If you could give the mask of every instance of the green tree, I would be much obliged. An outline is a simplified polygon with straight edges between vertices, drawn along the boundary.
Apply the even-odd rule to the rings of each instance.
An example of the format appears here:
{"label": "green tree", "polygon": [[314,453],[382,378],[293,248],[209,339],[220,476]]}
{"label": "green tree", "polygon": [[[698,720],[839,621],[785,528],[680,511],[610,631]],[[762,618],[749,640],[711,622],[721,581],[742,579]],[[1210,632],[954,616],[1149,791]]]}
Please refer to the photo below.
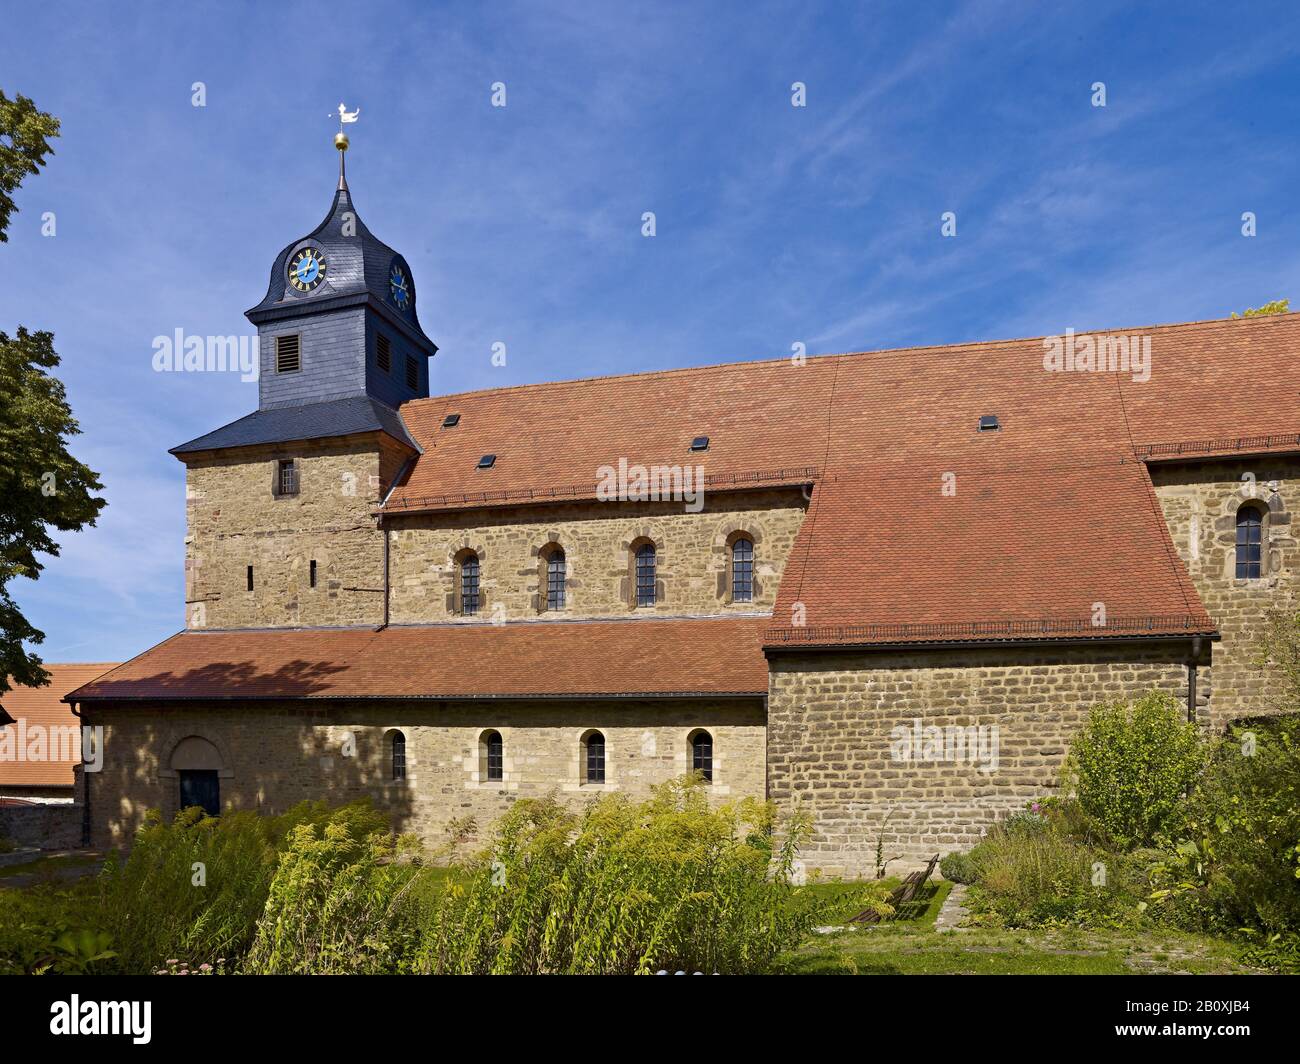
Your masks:
{"label": "green tree", "polygon": [[12,101],[0,90],[0,242],[7,242],[7,231],[10,219],[16,208],[12,194],[26,177],[35,175],[45,163],[46,155],[53,153],[48,140],[59,135],[59,120],[51,115],[40,111],[31,99],[20,94]]}
{"label": "green tree", "polygon": [[[95,473],[68,453],[67,440],[80,431],[68,404],[63,384],[49,372],[60,364],[50,332],[29,332],[20,325],[14,338],[0,331],[0,696],[10,689],[10,680],[27,687],[49,682],[39,658],[23,644],[39,644],[45,637],[22,615],[9,590],[14,577],[36,579],[43,568],[37,554],[58,555],[59,549],[51,530],[73,531],[92,524],[106,502],[93,494],[103,488]],[[36,108],[31,100],[19,94],[12,102],[0,91],[0,242],[15,208],[11,195],[25,177],[37,173],[51,150],[47,138],[57,136],[59,122]]]}
{"label": "green tree", "polygon": [[1246,318],[1289,313],[1289,299],[1281,299],[1266,303],[1257,308],[1248,308],[1240,315],[1235,312],[1231,314],[1231,318]]}

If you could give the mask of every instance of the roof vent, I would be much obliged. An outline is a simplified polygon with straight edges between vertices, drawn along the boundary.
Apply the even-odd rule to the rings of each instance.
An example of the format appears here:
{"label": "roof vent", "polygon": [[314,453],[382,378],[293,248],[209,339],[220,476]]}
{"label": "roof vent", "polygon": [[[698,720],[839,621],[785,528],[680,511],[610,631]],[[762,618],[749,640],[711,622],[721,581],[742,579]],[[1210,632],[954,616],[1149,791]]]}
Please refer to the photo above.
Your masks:
{"label": "roof vent", "polygon": [[482,469],[490,468],[494,466],[496,459],[496,454],[485,454],[478,460],[477,468]]}
{"label": "roof vent", "polygon": [[690,450],[694,452],[698,452],[707,450],[709,445],[709,436],[698,436],[691,441]]}
{"label": "roof vent", "polygon": [[977,429],[981,432],[994,431],[998,431],[1000,428],[999,418],[995,415],[985,415],[980,417]]}
{"label": "roof vent", "polygon": [[458,425],[461,415],[457,413],[453,413],[446,415],[442,423],[442,428],[450,428]]}

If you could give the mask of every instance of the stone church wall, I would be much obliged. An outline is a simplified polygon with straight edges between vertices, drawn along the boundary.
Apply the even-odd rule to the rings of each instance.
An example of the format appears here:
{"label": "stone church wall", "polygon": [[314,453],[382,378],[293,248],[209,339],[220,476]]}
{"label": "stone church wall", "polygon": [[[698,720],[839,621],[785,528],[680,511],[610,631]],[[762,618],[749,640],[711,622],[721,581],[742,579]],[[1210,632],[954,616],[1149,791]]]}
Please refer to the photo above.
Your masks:
{"label": "stone church wall", "polygon": [[[635,610],[638,615],[673,615],[771,611],[784,567],[805,512],[804,496],[798,488],[778,491],[706,494],[703,512],[686,513],[681,503],[606,502],[390,518],[393,623],[454,620],[457,556],[467,549],[479,554],[482,601],[479,619],[509,620],[537,616],[543,567],[539,552],[554,542],[565,550],[567,576],[565,617],[624,616],[632,612],[632,545],[646,539],[657,545],[658,603]],[[730,604],[727,586],[730,536],[744,532],[754,540],[754,596],[751,602]]]}
{"label": "stone church wall", "polygon": [[[448,825],[473,818],[480,841],[488,827],[519,798],[555,794],[572,805],[610,791],[644,798],[653,785],[688,771],[688,735],[697,728],[708,729],[714,741],[714,781],[710,789],[718,802],[764,797],[764,716],[761,698],[744,700],[400,703],[274,703],[167,705],[122,703],[100,709],[83,706],[86,722],[105,725],[105,767],[89,776],[93,845],[110,847],[127,843],[149,808],[159,809],[170,819],[179,805],[179,780],[170,767],[173,750],[190,735],[205,739],[216,748],[222,805],[274,814],[308,798],[338,803],[367,796],[392,815],[397,830],[417,832],[431,849],[448,841]],[[606,740],[606,784],[581,783],[581,738],[590,729],[600,729]],[[504,780],[492,783],[484,778],[479,738],[485,729],[497,729],[504,740]],[[407,780],[392,781],[387,735],[399,728],[406,738]],[[349,735],[356,755],[344,756]]]}
{"label": "stone church wall", "polygon": [[[803,855],[807,868],[852,878],[873,877],[876,840],[883,830],[886,857],[901,856],[890,872],[917,866],[934,854],[969,849],[992,822],[1055,790],[1068,742],[1096,702],[1159,688],[1186,699],[1186,645],[1133,645],[1111,647],[1007,648],[936,651],[780,654],[772,658],[768,711],[768,795],[787,813],[801,808],[813,816],[814,834]],[[933,745],[934,729],[945,729],[938,746]]]}
{"label": "stone church wall", "polygon": [[[1300,462],[1293,455],[1151,466],[1151,475],[1175,545],[1209,614],[1215,619],[1223,639],[1214,646],[1212,667],[1202,670],[1198,685],[1209,698],[1209,722],[1220,727],[1231,719],[1273,712],[1277,708],[1265,672],[1257,663],[1260,626],[1269,607],[1300,609],[1300,549],[1291,515],[1300,499]],[[1252,500],[1266,508],[1263,576],[1259,579],[1236,578],[1236,514],[1241,505]]]}

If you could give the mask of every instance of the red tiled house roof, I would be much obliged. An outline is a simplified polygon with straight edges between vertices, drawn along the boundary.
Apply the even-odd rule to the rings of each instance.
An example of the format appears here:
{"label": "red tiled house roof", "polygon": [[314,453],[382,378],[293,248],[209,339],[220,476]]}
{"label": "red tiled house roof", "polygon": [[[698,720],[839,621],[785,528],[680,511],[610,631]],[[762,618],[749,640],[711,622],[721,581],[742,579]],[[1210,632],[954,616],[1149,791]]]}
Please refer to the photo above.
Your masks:
{"label": "red tiled house roof", "polygon": [[[1117,330],[1151,339],[1151,379],[1137,383],[1131,373],[1047,372],[1043,338],[828,356],[793,365],[788,359],[498,389],[408,402],[400,413],[422,452],[382,509],[394,514],[594,497],[600,465],[704,465],[707,491],[776,484],[814,484],[813,501],[786,566],[772,619],[561,621],[409,628],[181,634],[77,693],[76,698],[257,697],[500,697],[762,693],[766,687],[760,641],[771,647],[1202,635],[1215,631],[1169,538],[1144,462],[1151,458],[1300,450],[1296,368],[1300,353],[1300,314]],[[1000,431],[975,431],[983,415],[997,415]],[[711,438],[703,455],[687,451],[691,438]],[[484,453],[499,456],[492,470],[475,468]],[[1092,623],[1098,602],[1105,608],[1105,626]]]}
{"label": "red tiled house roof", "polygon": [[678,620],[542,621],[507,624],[395,626],[377,631],[371,628],[258,630],[180,633],[67,696],[70,701],[199,699],[208,700],[416,698],[453,699],[567,697],[763,697],[767,690],[766,664],[760,643],[763,617]]}
{"label": "red tiled house roof", "polygon": [[50,685],[36,688],[16,686],[0,697],[0,704],[15,721],[7,726],[16,745],[19,735],[31,736],[33,726],[46,729],[48,755],[71,753],[71,758],[52,757],[48,760],[0,759],[0,786],[22,787],[73,786],[73,769],[80,759],[80,741],[73,743],[70,748],[62,742],[52,745],[48,744],[49,728],[80,728],[80,722],[62,700],[66,694],[116,667],[116,663],[45,664],[51,678]]}

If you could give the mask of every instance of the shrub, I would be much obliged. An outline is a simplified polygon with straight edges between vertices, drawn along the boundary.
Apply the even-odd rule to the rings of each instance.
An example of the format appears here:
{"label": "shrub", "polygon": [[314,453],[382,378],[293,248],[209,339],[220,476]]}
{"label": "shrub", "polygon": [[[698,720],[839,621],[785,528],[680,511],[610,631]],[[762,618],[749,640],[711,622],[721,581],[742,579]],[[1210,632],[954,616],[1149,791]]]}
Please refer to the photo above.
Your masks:
{"label": "shrub", "polygon": [[1261,941],[1280,935],[1271,949],[1279,955],[1297,949],[1284,940],[1300,934],[1300,717],[1292,716],[1238,728],[1235,734],[1217,744],[1203,778],[1186,804],[1176,837],[1154,872],[1158,888],[1153,897],[1158,914],[1182,926],[1224,932],[1248,929]]}
{"label": "shrub", "polygon": [[1086,926],[1114,926],[1138,920],[1147,885],[1140,860],[1097,848],[1071,837],[1055,817],[1023,812],[994,827],[958,864],[957,871],[972,881],[971,908],[983,921],[1009,927],[1032,927],[1047,924],[1071,923]]}
{"label": "shrub", "polygon": [[53,973],[58,974],[91,974],[109,970],[115,961],[111,935],[87,923],[95,917],[85,912],[83,890],[54,890],[46,886],[27,890],[5,890],[0,905],[0,975]]}
{"label": "shrub", "polygon": [[661,785],[650,800],[637,804],[614,794],[597,800],[581,813],[570,812],[553,799],[520,801],[500,820],[492,847],[464,869],[464,880],[450,884],[425,921],[417,967],[424,972],[642,974],[662,969],[713,972],[755,972],[767,969],[776,955],[798,944],[818,918],[819,906],[800,904],[790,879],[797,846],[807,829],[801,821],[784,825],[780,841],[770,806],[754,802],[710,810],[705,790],[690,778]]}
{"label": "shrub", "polygon": [[155,970],[168,958],[193,958],[195,964],[244,956],[251,943],[258,919],[264,909],[277,865],[277,844],[282,845],[296,826],[336,822],[365,829],[386,825],[382,817],[362,802],[330,810],[324,803],[304,803],[279,817],[266,818],[250,811],[230,813],[211,819],[196,807],[181,811],[168,825],[156,811],[150,811],[125,860],[111,856],[97,882],[97,920],[112,936],[119,970],[137,975]]}
{"label": "shrub", "polygon": [[1150,844],[1177,819],[1182,802],[1200,774],[1206,754],[1196,726],[1182,719],[1179,703],[1169,694],[1153,692],[1133,702],[1117,701],[1097,705],[1072,745],[1066,768],[1066,786],[1075,792],[1081,811],[1096,821],[1122,850]]}
{"label": "shrub", "polygon": [[954,852],[943,857],[939,866],[942,875],[951,882],[962,884],[970,884],[976,881],[976,873],[969,854]]}
{"label": "shrub", "polygon": [[380,832],[358,835],[356,818],[341,817],[323,824],[303,823],[294,827],[285,842],[251,949],[240,970],[248,974],[366,974],[406,970],[414,939],[414,916],[403,907],[407,887],[419,871],[416,865],[395,863],[397,848],[389,834]]}

